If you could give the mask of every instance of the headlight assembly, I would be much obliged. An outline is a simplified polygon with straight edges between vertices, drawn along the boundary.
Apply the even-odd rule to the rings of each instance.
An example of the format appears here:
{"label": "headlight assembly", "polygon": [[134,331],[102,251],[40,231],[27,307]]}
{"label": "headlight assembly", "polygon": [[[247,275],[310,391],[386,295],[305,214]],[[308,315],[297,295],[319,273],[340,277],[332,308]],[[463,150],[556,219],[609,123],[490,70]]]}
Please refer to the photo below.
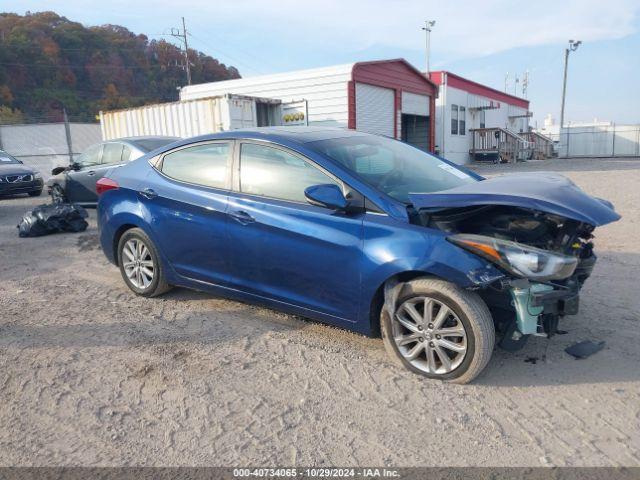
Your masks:
{"label": "headlight assembly", "polygon": [[516,276],[540,281],[564,279],[572,275],[575,270],[578,261],[576,257],[561,254],[544,250],[510,241],[485,236],[468,234],[461,234],[448,237],[449,241],[496,264],[504,270]]}

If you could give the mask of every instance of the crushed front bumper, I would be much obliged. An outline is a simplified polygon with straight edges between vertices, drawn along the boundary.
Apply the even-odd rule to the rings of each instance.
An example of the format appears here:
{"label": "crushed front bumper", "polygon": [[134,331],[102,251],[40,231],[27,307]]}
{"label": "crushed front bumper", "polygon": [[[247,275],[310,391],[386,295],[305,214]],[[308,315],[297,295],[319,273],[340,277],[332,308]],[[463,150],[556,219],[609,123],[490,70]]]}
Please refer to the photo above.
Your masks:
{"label": "crushed front bumper", "polygon": [[551,323],[557,325],[558,317],[577,314],[579,310],[579,292],[584,282],[591,274],[597,258],[594,254],[585,259],[581,259],[573,275],[567,279],[555,285],[536,283],[525,281],[515,281],[510,289],[512,304],[516,312],[516,320],[519,331],[523,334],[553,334],[545,329],[545,321],[548,325],[550,318],[556,319]]}

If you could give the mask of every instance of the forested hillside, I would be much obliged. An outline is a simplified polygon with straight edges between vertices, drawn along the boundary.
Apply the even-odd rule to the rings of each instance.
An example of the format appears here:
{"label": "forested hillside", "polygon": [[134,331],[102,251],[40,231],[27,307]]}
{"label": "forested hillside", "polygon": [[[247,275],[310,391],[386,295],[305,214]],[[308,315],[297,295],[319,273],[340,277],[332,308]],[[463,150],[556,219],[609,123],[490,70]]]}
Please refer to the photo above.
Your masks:
{"label": "forested hillside", "polygon": [[[31,121],[60,121],[63,106],[73,121],[94,120],[98,111],[176,100],[178,96],[177,87],[185,85],[184,57],[179,48],[164,40],[150,40],[143,34],[135,34],[122,26],[108,25],[87,27],[51,12],[44,12],[22,15],[0,12],[0,123]],[[193,84],[240,77],[236,68],[222,64],[218,60],[190,48],[189,55]]]}

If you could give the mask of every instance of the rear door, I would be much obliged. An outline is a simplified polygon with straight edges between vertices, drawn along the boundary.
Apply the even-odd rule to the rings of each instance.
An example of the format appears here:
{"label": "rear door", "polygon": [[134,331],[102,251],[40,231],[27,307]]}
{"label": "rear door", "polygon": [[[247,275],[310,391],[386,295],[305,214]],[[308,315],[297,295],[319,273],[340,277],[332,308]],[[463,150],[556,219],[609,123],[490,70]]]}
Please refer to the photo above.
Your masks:
{"label": "rear door", "polygon": [[334,317],[356,321],[360,288],[360,270],[363,215],[338,213],[329,209],[308,204],[303,192],[310,185],[333,183],[343,186],[339,181],[309,160],[289,150],[265,143],[243,142],[239,149],[237,178],[229,198],[228,223],[230,279],[237,288],[265,297],[311,310]]}
{"label": "rear door", "polygon": [[188,145],[165,153],[156,165],[148,174],[139,193],[139,197],[161,250],[177,273],[191,279],[223,285],[227,283],[227,255],[226,218],[227,202],[231,179],[231,167],[234,141],[214,141]]}

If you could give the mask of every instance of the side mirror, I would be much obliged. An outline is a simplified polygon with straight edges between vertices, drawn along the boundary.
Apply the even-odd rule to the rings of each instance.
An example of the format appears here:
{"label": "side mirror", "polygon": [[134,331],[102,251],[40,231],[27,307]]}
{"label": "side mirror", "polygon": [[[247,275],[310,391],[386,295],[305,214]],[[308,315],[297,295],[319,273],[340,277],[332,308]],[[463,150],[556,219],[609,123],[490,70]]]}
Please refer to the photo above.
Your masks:
{"label": "side mirror", "polygon": [[67,170],[67,167],[63,167],[59,166],[60,167],[55,167],[55,168],[51,170],[51,174],[54,176],[58,175],[63,172]]}
{"label": "side mirror", "polygon": [[70,170],[78,171],[80,170],[82,166],[81,164],[77,162],[72,162],[70,166]]}
{"label": "side mirror", "polygon": [[305,189],[305,196],[310,204],[327,208],[334,210],[345,210],[349,207],[349,203],[338,186],[334,184],[322,184],[311,186]]}

